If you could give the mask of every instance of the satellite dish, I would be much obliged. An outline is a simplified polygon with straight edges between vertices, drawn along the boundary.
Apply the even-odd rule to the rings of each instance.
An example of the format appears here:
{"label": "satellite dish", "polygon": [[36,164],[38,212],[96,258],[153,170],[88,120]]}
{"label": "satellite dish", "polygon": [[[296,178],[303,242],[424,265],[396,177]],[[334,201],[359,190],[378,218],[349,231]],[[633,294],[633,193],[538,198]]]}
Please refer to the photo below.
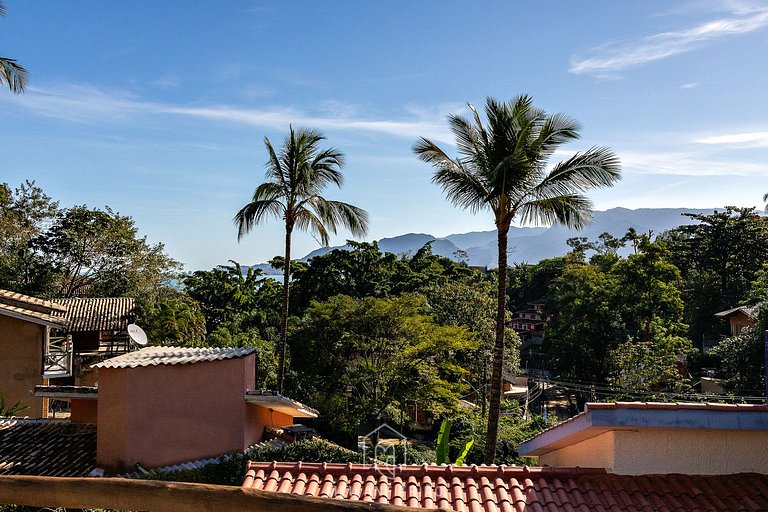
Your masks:
{"label": "satellite dish", "polygon": [[147,345],[148,341],[146,333],[138,325],[134,324],[129,324],[127,327],[128,334],[132,341],[139,345],[143,346]]}

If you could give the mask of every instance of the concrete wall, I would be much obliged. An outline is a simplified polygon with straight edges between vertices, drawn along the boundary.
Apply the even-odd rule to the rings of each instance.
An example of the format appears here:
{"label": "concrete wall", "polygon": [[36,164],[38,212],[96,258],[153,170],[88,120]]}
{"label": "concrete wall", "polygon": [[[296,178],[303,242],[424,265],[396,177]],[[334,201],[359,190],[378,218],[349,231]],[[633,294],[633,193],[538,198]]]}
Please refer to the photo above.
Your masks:
{"label": "concrete wall", "polygon": [[293,423],[293,417],[283,413],[275,411],[270,412],[268,408],[263,407],[253,404],[248,404],[247,409],[247,425],[245,442],[243,448],[244,449],[261,440],[263,436],[265,427],[274,427],[279,428]]}
{"label": "concrete wall", "polygon": [[605,468],[610,472],[614,466],[614,446],[615,440],[613,431],[609,431],[577,444],[559,449],[540,456],[539,461],[542,465],[546,465],[554,467],[573,467],[575,466],[587,468]]}
{"label": "concrete wall", "polygon": [[98,401],[95,399],[78,399],[74,398],[70,400],[70,419],[71,423],[97,423],[97,415]]}
{"label": "concrete wall", "polygon": [[24,416],[39,417],[44,417],[44,399],[33,396],[30,392],[36,385],[45,384],[42,375],[43,341],[46,327],[37,324],[6,316],[0,314],[0,391],[5,396],[6,404],[11,405],[20,400],[30,407],[19,413]]}
{"label": "concrete wall", "polygon": [[251,431],[259,426],[246,420],[245,390],[255,387],[254,355],[243,358],[179,365],[164,365],[122,369],[100,368],[99,373],[97,449],[97,465],[113,471],[133,471],[138,462],[146,469],[220,455],[233,450],[241,450],[262,434]]}
{"label": "concrete wall", "polygon": [[650,428],[637,430],[619,430],[607,432],[589,440],[542,455],[539,462],[547,465],[565,467],[603,467],[609,472],[628,475],[681,473],[690,474],[730,474],[746,472],[768,473],[768,431],[758,430],[655,429]]}

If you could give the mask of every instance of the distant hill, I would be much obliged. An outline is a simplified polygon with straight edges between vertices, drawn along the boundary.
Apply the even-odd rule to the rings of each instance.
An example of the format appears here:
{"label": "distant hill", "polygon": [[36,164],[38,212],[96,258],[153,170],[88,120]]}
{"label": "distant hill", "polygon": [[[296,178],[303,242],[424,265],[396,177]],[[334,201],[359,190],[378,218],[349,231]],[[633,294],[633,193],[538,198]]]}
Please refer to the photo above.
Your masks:
{"label": "distant hill", "polygon": [[[639,233],[652,232],[654,236],[678,226],[695,222],[682,213],[711,214],[715,209],[687,209],[681,208],[639,209],[614,208],[606,211],[595,212],[593,222],[582,231],[569,230],[562,226],[511,228],[509,233],[510,263],[536,263],[542,259],[560,256],[568,252],[567,238],[582,236],[594,241],[602,233],[606,232],[621,238],[631,226]],[[450,235],[440,238],[421,233],[411,233],[379,240],[379,247],[384,252],[390,252],[400,256],[411,256],[428,242],[434,240],[432,247],[435,254],[457,260],[457,250],[466,251],[469,265],[493,268],[497,266],[497,244],[495,231],[486,231]],[[316,249],[300,260],[305,261],[335,249],[349,250],[348,245]],[[267,264],[254,265],[269,274],[278,273]],[[625,254],[631,250],[626,247]]]}

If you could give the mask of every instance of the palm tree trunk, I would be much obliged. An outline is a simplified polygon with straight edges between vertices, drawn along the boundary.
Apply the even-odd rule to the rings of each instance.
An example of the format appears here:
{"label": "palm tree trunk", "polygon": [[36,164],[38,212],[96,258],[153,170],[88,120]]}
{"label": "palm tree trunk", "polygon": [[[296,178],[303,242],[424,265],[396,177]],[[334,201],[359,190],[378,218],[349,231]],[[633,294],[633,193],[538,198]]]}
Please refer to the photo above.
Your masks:
{"label": "palm tree trunk", "polygon": [[287,344],[287,331],[288,325],[289,303],[290,274],[291,264],[291,244],[292,226],[287,225],[285,237],[284,271],[283,280],[283,300],[281,316],[280,340],[277,384],[278,390],[282,395],[284,388],[285,366]]}
{"label": "palm tree trunk", "polygon": [[498,432],[498,428],[500,413],[500,405],[502,390],[502,373],[504,357],[504,343],[506,307],[507,261],[508,227],[498,229],[498,296],[496,326],[496,336],[493,353],[488,422],[484,460],[484,464],[494,464]]}

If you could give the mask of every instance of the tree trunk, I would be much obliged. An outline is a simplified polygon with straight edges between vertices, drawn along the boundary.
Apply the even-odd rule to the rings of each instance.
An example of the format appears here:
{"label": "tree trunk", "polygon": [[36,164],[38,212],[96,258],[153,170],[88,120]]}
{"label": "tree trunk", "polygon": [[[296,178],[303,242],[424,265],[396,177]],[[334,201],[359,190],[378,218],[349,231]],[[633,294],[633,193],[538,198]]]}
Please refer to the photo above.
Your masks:
{"label": "tree trunk", "polygon": [[284,262],[283,289],[283,300],[281,316],[280,341],[277,383],[278,391],[282,394],[284,389],[285,367],[287,344],[287,336],[289,305],[290,272],[291,264],[291,242],[292,226],[286,226]]}
{"label": "tree trunk", "polygon": [[496,326],[496,337],[494,345],[488,417],[488,424],[484,460],[484,464],[493,464],[495,459],[502,389],[502,373],[504,357],[504,345],[506,302],[507,260],[508,226],[498,230],[498,295]]}

